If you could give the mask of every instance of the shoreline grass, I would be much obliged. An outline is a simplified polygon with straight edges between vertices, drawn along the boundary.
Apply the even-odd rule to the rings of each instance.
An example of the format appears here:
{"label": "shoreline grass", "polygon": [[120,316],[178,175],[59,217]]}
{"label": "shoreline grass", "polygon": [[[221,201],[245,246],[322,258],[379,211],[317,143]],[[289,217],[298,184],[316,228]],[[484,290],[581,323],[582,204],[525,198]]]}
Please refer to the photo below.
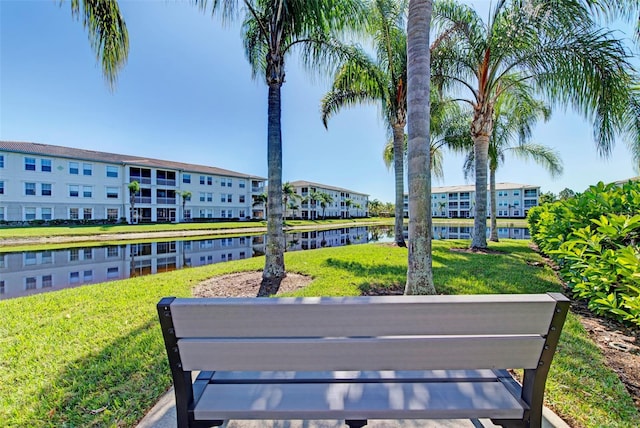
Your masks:
{"label": "shoreline grass", "polygon": [[[194,285],[207,278],[233,272],[262,270],[264,258],[248,259],[36,295],[0,302],[0,418],[9,426],[134,426],[172,382],[154,306],[165,296],[189,296]],[[627,427],[640,426],[640,416],[615,373],[605,366],[601,355],[575,316],[569,314],[547,384],[546,403],[572,425],[588,427],[613,426]],[[534,293],[561,290],[561,285],[551,268],[531,266],[542,259],[528,247],[528,242],[506,240],[491,246],[502,254],[479,255],[448,251],[453,247],[468,247],[468,241],[438,241],[433,244],[434,274],[438,292],[448,294],[499,293]],[[386,245],[360,245],[287,253],[285,259],[288,271],[308,275],[314,279],[311,285],[293,294],[299,296],[357,295],[370,287],[400,287],[406,279],[407,249]]]}

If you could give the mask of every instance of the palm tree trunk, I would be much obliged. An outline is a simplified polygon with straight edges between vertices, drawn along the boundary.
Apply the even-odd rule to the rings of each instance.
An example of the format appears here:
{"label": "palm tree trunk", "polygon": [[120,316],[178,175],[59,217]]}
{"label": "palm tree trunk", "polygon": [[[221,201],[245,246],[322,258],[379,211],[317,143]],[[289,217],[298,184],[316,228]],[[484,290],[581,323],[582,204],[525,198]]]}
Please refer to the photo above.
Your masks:
{"label": "palm tree trunk", "polygon": [[490,210],[491,220],[490,229],[491,227],[490,236],[490,241],[495,242],[499,242],[497,227],[496,210],[496,189],[495,174],[496,170],[493,168],[489,168],[490,174],[489,178],[490,196]]}
{"label": "palm tree trunk", "polygon": [[400,124],[395,124],[393,128],[394,167],[395,177],[395,243],[399,246],[406,247],[403,230],[404,216],[404,125]]}
{"label": "palm tree trunk", "polygon": [[475,198],[474,233],[471,245],[471,249],[487,249],[486,234],[487,204],[487,180],[488,158],[489,134],[480,134],[474,138],[475,172]]}
{"label": "palm tree trunk", "polygon": [[258,295],[260,297],[265,297],[277,292],[281,281],[286,275],[284,261],[284,245],[282,195],[282,147],[281,124],[281,83],[269,84],[268,101],[268,166],[267,229],[265,260],[265,265],[263,273],[263,280]]}
{"label": "palm tree trunk", "polygon": [[436,294],[433,281],[431,243],[431,191],[429,121],[430,117],[430,65],[429,36],[432,7],[432,0],[411,0],[409,4],[407,48],[408,76],[407,104],[408,108],[408,170],[409,192],[409,226],[407,283],[405,289],[405,294]]}

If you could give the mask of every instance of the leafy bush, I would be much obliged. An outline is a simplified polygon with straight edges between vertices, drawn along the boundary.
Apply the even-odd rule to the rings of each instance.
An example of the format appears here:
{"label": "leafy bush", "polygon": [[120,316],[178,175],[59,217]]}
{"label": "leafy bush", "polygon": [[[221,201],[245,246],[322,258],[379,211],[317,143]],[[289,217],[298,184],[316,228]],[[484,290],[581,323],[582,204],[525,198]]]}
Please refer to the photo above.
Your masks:
{"label": "leafy bush", "polygon": [[558,263],[562,277],[577,297],[587,299],[590,309],[599,314],[608,316],[640,326],[640,183],[629,182],[619,187],[613,184],[605,185],[601,182],[573,198],[536,207],[529,211],[528,220],[532,238],[542,251]]}

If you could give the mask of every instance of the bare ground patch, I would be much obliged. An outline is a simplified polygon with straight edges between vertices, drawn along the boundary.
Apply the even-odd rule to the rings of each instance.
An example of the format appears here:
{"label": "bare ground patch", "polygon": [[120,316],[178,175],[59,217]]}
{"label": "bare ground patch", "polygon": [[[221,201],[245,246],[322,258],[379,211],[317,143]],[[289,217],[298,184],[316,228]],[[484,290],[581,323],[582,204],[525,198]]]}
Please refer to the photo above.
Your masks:
{"label": "bare ground patch", "polygon": [[[192,290],[195,297],[257,297],[262,279],[262,272],[240,272],[211,278],[200,283]],[[291,292],[307,286],[312,281],[311,277],[294,273],[287,273],[287,276],[282,280],[277,296],[282,293]]]}

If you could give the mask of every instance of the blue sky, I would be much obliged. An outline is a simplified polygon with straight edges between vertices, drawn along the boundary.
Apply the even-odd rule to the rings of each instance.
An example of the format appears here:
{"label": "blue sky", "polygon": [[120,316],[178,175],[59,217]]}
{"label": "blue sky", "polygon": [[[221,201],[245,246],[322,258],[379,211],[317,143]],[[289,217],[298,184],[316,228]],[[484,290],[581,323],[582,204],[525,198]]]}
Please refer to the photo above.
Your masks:
{"label": "blue sky", "polygon": [[[130,34],[129,62],[120,74],[116,91],[110,92],[80,22],[72,20],[68,0],[59,7],[55,0],[0,0],[0,139],[37,142],[214,166],[267,177],[266,142],[267,89],[262,79],[252,80],[250,68],[245,58],[238,26],[222,26],[220,22],[185,2],[146,0],[119,0]],[[320,121],[319,103],[329,84],[328,80],[302,69],[292,55],[286,64],[287,76],[282,90],[283,176],[284,181],[307,180],[359,191],[384,201],[394,201],[393,172],[386,169],[381,159],[382,149],[388,137],[376,105],[347,109],[332,118],[327,132]],[[585,120],[556,108],[551,121],[536,127],[534,141],[558,149],[564,162],[564,174],[555,180],[534,164],[511,159],[497,172],[497,180],[540,185],[543,191],[557,192],[566,187],[579,191],[600,180],[607,182],[636,176],[626,145],[620,140],[609,160],[604,160],[597,155],[590,125]],[[433,182],[435,186],[465,184],[461,157],[447,154],[445,158],[445,179]],[[482,11],[487,11],[489,1],[470,1]]]}

